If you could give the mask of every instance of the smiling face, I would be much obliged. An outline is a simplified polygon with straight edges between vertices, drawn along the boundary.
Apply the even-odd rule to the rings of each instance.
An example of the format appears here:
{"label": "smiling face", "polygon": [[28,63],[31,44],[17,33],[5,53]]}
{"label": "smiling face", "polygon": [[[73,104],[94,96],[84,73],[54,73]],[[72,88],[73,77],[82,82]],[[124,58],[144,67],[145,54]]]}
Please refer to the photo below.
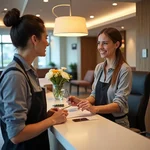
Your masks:
{"label": "smiling face", "polygon": [[98,38],[98,43],[97,48],[100,54],[101,58],[105,58],[110,59],[115,58],[116,49],[118,48],[119,44],[119,42],[113,43],[113,41],[105,34],[103,33],[99,35]]}

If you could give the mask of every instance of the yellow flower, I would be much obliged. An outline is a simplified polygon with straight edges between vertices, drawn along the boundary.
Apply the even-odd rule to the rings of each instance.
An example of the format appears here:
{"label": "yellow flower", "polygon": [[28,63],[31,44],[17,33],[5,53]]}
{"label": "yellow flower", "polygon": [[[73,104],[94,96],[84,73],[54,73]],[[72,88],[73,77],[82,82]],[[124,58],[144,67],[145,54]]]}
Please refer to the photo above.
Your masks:
{"label": "yellow flower", "polygon": [[53,84],[62,86],[65,82],[69,81],[72,77],[71,75],[64,71],[64,70],[68,69],[64,67],[61,67],[61,69],[50,69],[48,73],[46,73],[45,78],[46,78],[52,82]]}
{"label": "yellow flower", "polygon": [[52,72],[55,74],[59,72],[58,70],[54,69],[52,69]]}
{"label": "yellow flower", "polygon": [[69,80],[70,78],[68,73],[64,72],[61,73],[61,74],[63,78]]}

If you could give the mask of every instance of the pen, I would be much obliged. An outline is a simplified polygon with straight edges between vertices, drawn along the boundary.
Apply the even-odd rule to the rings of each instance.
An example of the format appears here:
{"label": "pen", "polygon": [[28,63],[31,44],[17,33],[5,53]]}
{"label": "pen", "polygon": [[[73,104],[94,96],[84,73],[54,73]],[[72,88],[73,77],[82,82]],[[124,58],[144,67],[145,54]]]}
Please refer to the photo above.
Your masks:
{"label": "pen", "polygon": [[70,105],[67,106],[62,108],[63,111],[65,109],[72,106]]}

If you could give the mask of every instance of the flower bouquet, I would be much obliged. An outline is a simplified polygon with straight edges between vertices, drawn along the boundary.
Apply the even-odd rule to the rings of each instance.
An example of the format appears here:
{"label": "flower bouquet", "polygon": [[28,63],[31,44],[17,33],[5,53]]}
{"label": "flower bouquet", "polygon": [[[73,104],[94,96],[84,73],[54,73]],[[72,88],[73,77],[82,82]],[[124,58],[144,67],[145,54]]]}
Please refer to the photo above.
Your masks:
{"label": "flower bouquet", "polygon": [[63,85],[64,83],[69,81],[72,77],[71,75],[64,71],[68,68],[62,67],[60,68],[62,69],[50,69],[48,73],[46,73],[45,78],[46,78],[52,82],[53,84],[53,93],[56,100],[62,100],[63,98],[63,90],[62,92]]}

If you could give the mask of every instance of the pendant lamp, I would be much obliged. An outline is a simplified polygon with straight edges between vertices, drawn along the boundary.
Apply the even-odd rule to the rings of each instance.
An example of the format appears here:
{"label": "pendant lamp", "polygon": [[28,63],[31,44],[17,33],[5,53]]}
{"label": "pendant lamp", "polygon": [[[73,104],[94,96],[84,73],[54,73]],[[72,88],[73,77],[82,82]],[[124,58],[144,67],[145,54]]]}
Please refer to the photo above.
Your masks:
{"label": "pendant lamp", "polygon": [[[52,12],[57,18],[55,19],[55,23],[53,33],[54,36],[73,37],[85,36],[88,35],[88,31],[86,26],[86,22],[85,18],[77,16],[72,16],[71,7],[71,0],[70,0],[70,4],[63,4],[57,5],[52,8]],[[59,17],[55,14],[54,9],[58,7],[62,7],[63,6],[68,6],[70,9],[70,14],[69,16],[65,16]]]}

